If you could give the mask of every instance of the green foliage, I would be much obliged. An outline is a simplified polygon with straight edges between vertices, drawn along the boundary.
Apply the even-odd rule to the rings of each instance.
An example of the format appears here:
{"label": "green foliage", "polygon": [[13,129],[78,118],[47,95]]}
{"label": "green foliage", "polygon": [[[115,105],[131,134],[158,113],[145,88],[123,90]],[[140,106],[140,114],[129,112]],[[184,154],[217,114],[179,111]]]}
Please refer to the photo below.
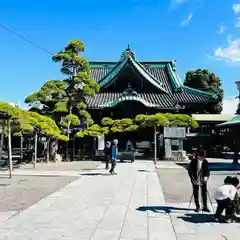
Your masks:
{"label": "green foliage", "polygon": [[167,126],[168,124],[168,119],[163,115],[165,114],[157,113],[159,114],[151,115],[138,115],[135,117],[135,121],[141,126],[139,127],[148,127],[163,126]]}
{"label": "green foliage", "polygon": [[34,130],[47,136],[52,138],[56,138],[60,140],[66,141],[70,140],[65,136],[61,134],[61,131],[54,120],[52,118],[45,116],[39,114],[35,112],[28,112],[29,123],[31,124],[34,129]]}
{"label": "green foliage", "polygon": [[[67,141],[68,139],[67,137],[62,135],[61,131],[54,120],[49,117],[43,116],[35,112],[28,112],[18,107],[11,106],[11,105],[5,102],[0,102],[0,111],[8,113],[11,117],[11,129],[12,133],[16,136],[21,136],[25,134],[31,134],[36,131],[39,133],[45,134],[47,136],[53,138],[61,139],[62,140]],[[7,132],[5,128],[5,132],[7,135]]]}
{"label": "green foliage", "polygon": [[131,125],[124,130],[128,132],[131,131],[136,131],[137,130],[139,126],[135,124]]}
{"label": "green foliage", "polygon": [[72,125],[76,125],[75,126],[80,124],[80,120],[79,120],[78,116],[77,116],[73,114],[68,114],[65,118],[69,123],[70,121]]}
{"label": "green foliage", "polygon": [[81,131],[79,131],[76,133],[76,137],[83,138],[84,137],[84,133],[81,129]]}
{"label": "green foliage", "polygon": [[114,122],[111,118],[107,117],[105,117],[101,120],[101,124],[104,126],[109,126],[113,124]]}
{"label": "green foliage", "polygon": [[219,98],[219,103],[218,103],[211,108],[208,107],[210,106],[204,106],[206,107],[205,111],[212,113],[221,113],[222,109],[223,90],[222,87],[220,78],[213,73],[205,69],[198,69],[195,71],[190,71],[186,73],[184,84],[186,86],[204,91],[216,94]]}
{"label": "green foliage", "polygon": [[90,126],[94,124],[94,121],[91,119],[87,119],[87,125]]}
{"label": "green foliage", "polygon": [[133,124],[133,120],[129,118],[125,118],[120,120],[120,124],[124,126],[128,126]]}
{"label": "green foliage", "polygon": [[165,114],[165,115],[169,122],[168,126],[172,126],[187,127],[189,126],[196,127],[198,126],[198,122],[190,116],[186,114],[174,114],[169,113]]}
{"label": "green foliage", "polygon": [[239,102],[237,107],[236,114],[239,115],[240,115],[240,104]]}
{"label": "green foliage", "polygon": [[89,127],[85,130],[80,130],[82,131],[77,132],[76,136],[81,138],[85,136],[90,136],[95,137],[108,134],[109,130],[107,127],[101,127],[97,124],[95,124]]}
{"label": "green foliage", "polygon": [[[69,134],[72,127],[80,124],[80,119],[85,122],[85,127],[93,125],[93,121],[90,115],[86,110],[85,96],[94,96],[99,90],[99,85],[90,78],[90,67],[89,63],[81,54],[84,50],[84,43],[78,40],[72,40],[64,49],[64,50],[52,57],[53,61],[61,63],[61,72],[67,76],[67,78],[61,81],[51,80],[44,84],[39,91],[27,97],[25,101],[26,103],[33,104],[40,101],[46,113],[55,116],[54,113],[58,113],[61,117],[60,126],[68,129],[67,132]],[[82,135],[82,132],[77,135]]]}
{"label": "green foliage", "polygon": [[135,131],[139,128],[156,127],[174,126],[189,127],[187,126],[197,127],[198,125],[197,121],[192,118],[191,116],[184,114],[176,114],[166,113],[168,114],[156,113],[158,114],[150,115],[146,115],[140,114],[135,117],[135,119],[129,119],[129,118],[113,120],[110,118],[106,118],[108,117],[103,118],[101,122],[103,126],[108,126],[109,128],[109,132],[117,133],[122,132],[131,131]]}

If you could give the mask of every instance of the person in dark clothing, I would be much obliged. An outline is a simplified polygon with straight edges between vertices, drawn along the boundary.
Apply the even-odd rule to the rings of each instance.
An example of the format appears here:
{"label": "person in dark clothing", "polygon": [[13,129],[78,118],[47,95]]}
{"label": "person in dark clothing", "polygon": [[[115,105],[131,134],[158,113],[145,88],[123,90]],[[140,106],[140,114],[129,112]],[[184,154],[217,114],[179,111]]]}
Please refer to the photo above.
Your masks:
{"label": "person in dark clothing", "polygon": [[117,173],[115,171],[116,166],[117,162],[117,158],[119,153],[118,152],[118,141],[119,140],[115,139],[112,144],[111,151],[111,168],[109,172],[111,173],[109,174],[116,175]]}
{"label": "person in dark clothing", "polygon": [[109,163],[111,159],[111,142],[107,141],[105,147],[104,151],[105,153],[105,159],[106,163],[105,168],[107,171],[109,168]]}
{"label": "person in dark clothing", "polygon": [[240,188],[239,183],[240,183],[238,178],[237,177],[233,177],[232,180],[232,184],[236,187],[237,191],[237,192],[234,202],[235,210],[236,214],[238,214],[239,216],[240,212]]}
{"label": "person in dark clothing", "polygon": [[196,153],[194,158],[191,161],[189,165],[188,171],[190,179],[192,184],[194,200],[195,201],[196,209],[195,211],[198,212],[200,211],[199,196],[199,188],[201,188],[202,199],[203,205],[202,211],[206,212],[210,212],[210,211],[207,205],[207,182],[210,176],[210,173],[208,161],[205,158],[205,152],[203,149],[199,149]]}

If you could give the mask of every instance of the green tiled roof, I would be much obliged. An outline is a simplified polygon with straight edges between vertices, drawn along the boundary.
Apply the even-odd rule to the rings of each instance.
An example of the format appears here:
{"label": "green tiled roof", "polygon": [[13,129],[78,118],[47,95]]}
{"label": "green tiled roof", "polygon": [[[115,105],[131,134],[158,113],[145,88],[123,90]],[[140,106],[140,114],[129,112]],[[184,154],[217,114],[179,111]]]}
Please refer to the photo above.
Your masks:
{"label": "green tiled roof", "polygon": [[132,97],[132,95],[125,95],[124,97],[122,93],[113,93],[107,92],[109,93],[99,93],[94,97],[86,96],[86,102],[88,107],[91,108],[104,108],[104,106],[109,107],[117,104],[123,101],[139,101],[146,105],[151,106],[156,106],[157,108],[166,109],[172,109],[178,104],[182,105],[186,104],[199,103],[203,103],[208,104],[210,100],[206,97],[197,95],[198,94],[190,93],[180,93],[182,92],[172,94],[162,93],[161,94],[157,93],[139,93],[137,96],[140,98]]}
{"label": "green tiled roof", "polygon": [[232,118],[232,119],[228,121],[217,125],[219,127],[230,127],[235,125],[239,125],[240,123],[240,115],[236,115],[236,116]]}
{"label": "green tiled roof", "polygon": [[140,74],[148,81],[157,88],[161,90],[163,92],[167,93],[167,92],[161,85],[158,80],[145,69],[144,68],[140,63],[136,61],[130,56],[127,56],[123,59],[117,64],[101,79],[98,82],[100,86],[100,88],[102,88],[116,78],[116,77],[120,72],[126,65],[127,64],[131,64],[138,72]]}

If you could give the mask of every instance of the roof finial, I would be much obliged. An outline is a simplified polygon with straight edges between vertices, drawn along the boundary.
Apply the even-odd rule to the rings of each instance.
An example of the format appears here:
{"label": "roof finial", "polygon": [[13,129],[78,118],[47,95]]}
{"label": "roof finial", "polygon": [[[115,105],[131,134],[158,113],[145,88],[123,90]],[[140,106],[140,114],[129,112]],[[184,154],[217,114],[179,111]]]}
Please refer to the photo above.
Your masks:
{"label": "roof finial", "polygon": [[131,58],[135,59],[135,54],[131,51],[130,47],[130,43],[129,45],[128,43],[127,48],[122,54],[122,59],[126,57],[133,57]]}

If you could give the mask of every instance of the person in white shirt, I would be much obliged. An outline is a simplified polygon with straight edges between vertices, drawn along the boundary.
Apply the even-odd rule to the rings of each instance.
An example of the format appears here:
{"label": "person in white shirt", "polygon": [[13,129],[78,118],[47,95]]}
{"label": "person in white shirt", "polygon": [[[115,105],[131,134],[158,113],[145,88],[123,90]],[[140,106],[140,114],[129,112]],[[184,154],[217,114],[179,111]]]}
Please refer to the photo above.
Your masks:
{"label": "person in white shirt", "polygon": [[220,220],[223,211],[226,210],[226,215],[227,219],[232,219],[234,215],[235,201],[237,194],[237,187],[239,183],[239,180],[238,182],[234,181],[237,179],[228,176],[224,181],[224,185],[221,186],[217,188],[217,189],[214,196],[216,200],[217,204],[217,208],[216,212],[215,217],[217,220]]}

